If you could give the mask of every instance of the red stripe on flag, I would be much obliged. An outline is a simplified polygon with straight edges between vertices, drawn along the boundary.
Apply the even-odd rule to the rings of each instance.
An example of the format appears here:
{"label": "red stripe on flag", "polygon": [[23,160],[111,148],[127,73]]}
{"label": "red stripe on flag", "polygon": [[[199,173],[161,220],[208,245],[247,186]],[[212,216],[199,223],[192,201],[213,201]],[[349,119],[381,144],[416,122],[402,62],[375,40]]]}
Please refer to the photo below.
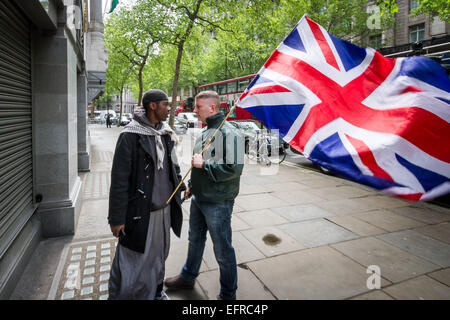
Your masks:
{"label": "red stripe on flag", "polygon": [[284,87],[280,85],[276,85],[272,86],[268,86],[255,88],[243,93],[240,98],[241,101],[244,97],[256,94],[272,93],[291,92],[291,91]]}
{"label": "red stripe on flag", "polygon": [[414,194],[394,194],[398,197],[403,198],[407,200],[414,201],[418,201],[422,197],[423,193],[416,193]]}
{"label": "red stripe on flag", "polygon": [[334,55],[318,24],[308,18],[306,18],[307,21],[321,49],[328,64],[329,64],[339,70],[339,68]]}
{"label": "red stripe on flag", "polygon": [[370,148],[362,141],[358,139],[351,137],[346,134],[346,136],[349,141],[355,148],[360,158],[364,165],[366,165],[376,178],[377,177],[382,178],[390,181],[394,181],[390,175],[383,169],[379,166]]}
{"label": "red stripe on flag", "polygon": [[405,88],[401,93],[402,94],[410,92],[422,92],[422,90],[416,87],[412,86],[409,86]]}

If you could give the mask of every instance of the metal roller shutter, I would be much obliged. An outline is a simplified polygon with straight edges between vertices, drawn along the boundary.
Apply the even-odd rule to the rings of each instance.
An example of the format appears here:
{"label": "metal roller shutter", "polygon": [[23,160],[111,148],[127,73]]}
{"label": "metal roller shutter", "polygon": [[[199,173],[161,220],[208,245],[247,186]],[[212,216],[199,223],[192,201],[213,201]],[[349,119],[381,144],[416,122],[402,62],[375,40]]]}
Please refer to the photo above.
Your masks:
{"label": "metal roller shutter", "polygon": [[26,18],[11,0],[0,0],[0,259],[33,213],[32,144],[32,119],[31,96],[31,57],[30,24]]}

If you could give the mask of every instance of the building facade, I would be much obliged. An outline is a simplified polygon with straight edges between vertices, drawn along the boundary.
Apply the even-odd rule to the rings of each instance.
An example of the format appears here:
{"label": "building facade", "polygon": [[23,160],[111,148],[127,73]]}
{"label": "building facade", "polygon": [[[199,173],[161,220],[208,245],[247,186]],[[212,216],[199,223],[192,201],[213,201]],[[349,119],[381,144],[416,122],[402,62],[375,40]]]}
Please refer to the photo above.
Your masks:
{"label": "building facade", "polygon": [[448,70],[448,63],[446,61],[450,52],[450,23],[440,20],[439,18],[424,14],[413,16],[411,11],[419,6],[419,0],[397,0],[398,11],[395,15],[395,21],[392,29],[373,36],[370,40],[374,48],[378,49],[384,55],[390,57],[400,57],[418,55],[426,56],[434,59],[440,63]]}
{"label": "building facade", "polygon": [[[124,92],[122,98],[122,112],[123,114],[128,113],[133,114],[134,110],[137,105],[137,99],[136,99],[131,91],[127,89],[124,89]],[[115,112],[118,114],[120,113],[120,103],[121,103],[119,95],[113,95],[114,101],[111,102],[114,107]]]}
{"label": "building facade", "polygon": [[85,0],[0,0],[0,193],[0,299],[8,299],[34,250],[42,238],[61,236],[74,234],[82,202],[82,182],[78,172],[89,170],[89,147],[87,139],[86,112],[88,101],[88,77],[86,67],[85,25],[88,8]]}

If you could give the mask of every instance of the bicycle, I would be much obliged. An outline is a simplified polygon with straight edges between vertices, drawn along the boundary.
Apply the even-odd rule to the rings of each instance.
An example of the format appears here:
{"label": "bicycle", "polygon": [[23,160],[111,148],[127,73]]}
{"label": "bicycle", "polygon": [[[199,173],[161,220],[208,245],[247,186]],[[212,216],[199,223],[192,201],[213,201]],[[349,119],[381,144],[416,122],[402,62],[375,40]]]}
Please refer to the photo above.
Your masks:
{"label": "bicycle", "polygon": [[268,166],[272,164],[281,164],[285,160],[286,156],[286,151],[289,145],[276,136],[270,133],[266,130],[262,130],[255,133],[254,139],[249,140],[246,146],[247,148],[246,152],[250,160],[256,160],[257,163],[262,163]]}

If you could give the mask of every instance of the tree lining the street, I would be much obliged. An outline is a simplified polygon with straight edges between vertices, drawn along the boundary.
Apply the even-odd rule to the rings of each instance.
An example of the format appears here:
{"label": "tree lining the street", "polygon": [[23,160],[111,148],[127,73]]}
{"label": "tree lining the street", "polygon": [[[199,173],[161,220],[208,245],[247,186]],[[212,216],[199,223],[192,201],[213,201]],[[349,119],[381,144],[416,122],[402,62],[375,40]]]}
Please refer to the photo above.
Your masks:
{"label": "tree lining the street", "polygon": [[106,76],[108,80],[105,87],[105,96],[111,98],[112,95],[118,93],[119,97],[119,106],[120,104],[119,118],[116,126],[120,126],[120,120],[123,114],[123,98],[125,89],[131,84],[131,77],[133,73],[132,71],[136,66],[126,59],[119,53],[113,50],[110,50],[112,48],[107,48],[110,52],[108,58],[109,66],[107,70]]}
{"label": "tree lining the street", "polygon": [[224,11],[219,9],[223,3],[231,3],[234,1],[202,0],[137,0],[136,10],[145,16],[152,16],[151,24],[153,24],[153,28],[149,28],[148,31],[151,37],[158,40],[161,45],[167,45],[176,47],[177,51],[172,81],[171,96],[172,97],[169,124],[173,125],[177,105],[178,85],[183,55],[185,48],[187,42],[191,40],[191,35],[196,28],[204,30],[208,28],[216,28],[224,30],[217,16],[223,16]]}
{"label": "tree lining the street", "polygon": [[[150,57],[157,49],[156,45],[159,40],[154,38],[148,33],[148,22],[147,18],[132,8],[120,10],[118,14],[112,14],[105,24],[105,42],[110,55],[118,55],[122,57],[121,59],[112,59],[108,64],[108,68],[117,69],[115,63],[131,65],[130,73],[134,74],[138,85],[138,95],[137,100],[139,105],[141,103],[144,85],[142,81],[144,69]],[[123,69],[121,66],[119,70]]]}
{"label": "tree lining the street", "polygon": [[[104,33],[111,33],[111,37],[105,35],[106,40],[117,44],[111,48],[121,53],[139,69],[133,70],[136,75],[132,81],[131,89],[140,103],[143,91],[153,88],[160,88],[171,94],[175,103],[180,88],[195,88],[203,84],[256,73],[281,41],[286,37],[302,16],[306,14],[336,36],[363,46],[367,46],[367,37],[381,30],[372,31],[367,26],[368,13],[365,0],[294,0],[286,1],[270,0],[266,1],[254,0],[137,0],[135,6],[127,10],[120,10],[112,15],[123,16],[121,23],[108,25]],[[382,23],[382,29],[389,26],[391,15],[385,14]],[[172,108],[171,121],[176,109]]]}
{"label": "tree lining the street", "polygon": [[[447,0],[419,0],[418,3],[418,7],[411,10],[411,14],[414,16],[425,14],[430,16],[434,18],[438,18],[443,21],[450,22],[450,2]],[[398,6],[395,0],[377,0],[376,3],[381,9],[382,14],[393,14],[398,12]]]}

